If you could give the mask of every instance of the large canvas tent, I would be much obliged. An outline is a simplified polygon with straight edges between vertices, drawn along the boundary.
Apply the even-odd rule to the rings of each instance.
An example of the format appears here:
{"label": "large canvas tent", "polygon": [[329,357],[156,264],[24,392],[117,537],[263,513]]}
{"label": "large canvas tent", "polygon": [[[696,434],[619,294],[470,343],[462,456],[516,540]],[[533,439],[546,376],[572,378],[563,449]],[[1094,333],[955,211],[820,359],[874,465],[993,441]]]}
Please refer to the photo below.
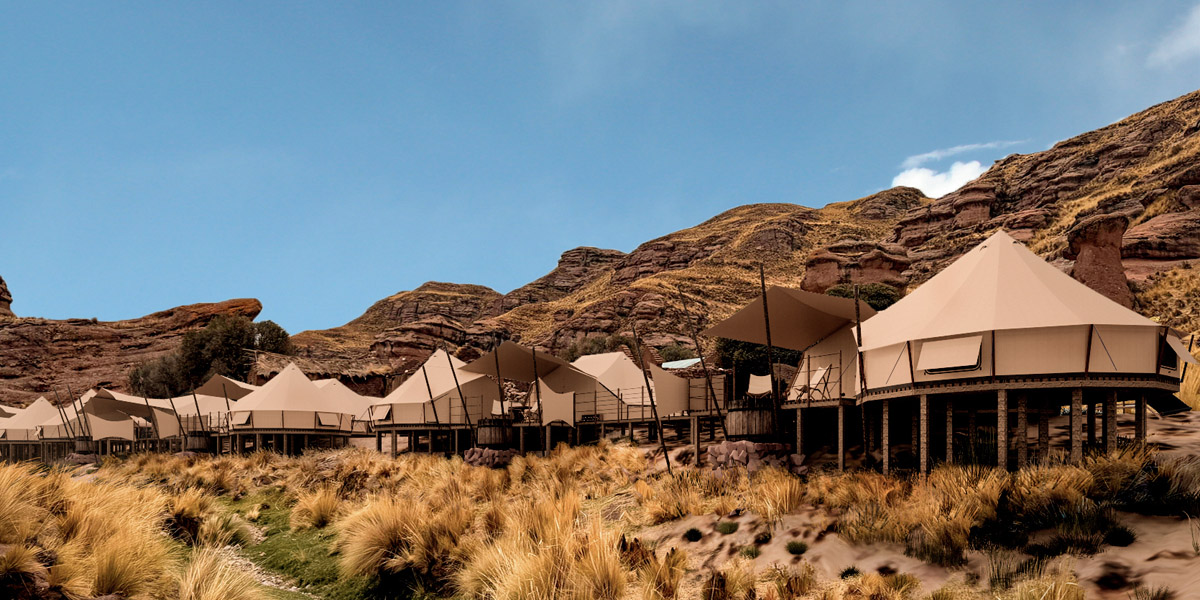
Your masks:
{"label": "large canvas tent", "polygon": [[1190,360],[1174,332],[1098,293],[1038,257],[1000,230],[891,307],[862,324],[862,348],[867,396],[894,388],[956,380],[987,378],[1076,376],[1106,374],[1153,380],[1163,377],[1178,379],[1179,359]]}
{"label": "large canvas tent", "polygon": [[341,406],[311,381],[294,364],[287,367],[264,385],[242,398],[230,413],[230,432],[277,431],[288,431],[330,433],[351,433],[353,420],[352,408]]}
{"label": "large canvas tent", "polygon": [[231,401],[239,400],[260,387],[242,382],[218,374],[212,376],[203,384],[194,390],[196,394],[220,398],[227,398]]}
{"label": "large canvas tent", "polygon": [[0,423],[0,440],[12,442],[24,442],[37,441],[39,434],[39,427],[59,415],[59,409],[43,397],[39,398],[23,410]]}
{"label": "large canvas tent", "polygon": [[[562,422],[573,426],[583,420],[613,420],[621,418],[619,406],[621,402],[616,394],[593,376],[573,366],[563,359],[506,341],[496,348],[463,367],[468,372],[500,377],[534,384],[527,401],[531,408],[540,409],[542,424]],[[496,367],[499,362],[499,374]]]}
{"label": "large canvas tent", "polygon": [[[464,370],[466,363],[439,348],[406,380],[384,398],[376,401],[370,408],[370,420],[377,425],[414,425],[421,424],[454,425],[478,423],[481,418],[492,413],[493,404],[499,401],[499,392],[494,381],[482,374]],[[465,401],[459,395],[460,387]]]}

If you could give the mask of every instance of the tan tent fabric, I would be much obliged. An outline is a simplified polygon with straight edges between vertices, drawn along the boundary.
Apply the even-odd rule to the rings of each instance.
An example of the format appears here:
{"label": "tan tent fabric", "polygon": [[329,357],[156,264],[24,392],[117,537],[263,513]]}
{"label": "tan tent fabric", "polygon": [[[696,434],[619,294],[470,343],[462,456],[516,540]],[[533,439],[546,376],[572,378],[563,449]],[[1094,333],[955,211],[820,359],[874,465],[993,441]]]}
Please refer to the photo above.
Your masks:
{"label": "tan tent fabric", "polygon": [[1031,252],[1002,231],[998,231],[898,302],[875,317],[863,322],[863,350],[872,350],[911,340],[921,340],[989,331],[1082,325],[1124,325],[1158,327],[1154,322],[1108,299],[1067,275]]}
{"label": "tan tent fabric", "polygon": [[481,374],[497,377],[495,355],[499,353],[500,376],[506,379],[527,382],[533,382],[535,378],[534,357],[536,353],[536,375],[544,377],[558,368],[571,365],[567,361],[540,351],[535,351],[506,340],[498,347],[461,368],[468,372]]}
{"label": "tan tent fabric", "polygon": [[343,408],[342,412],[347,412],[360,419],[367,419],[367,413],[374,400],[379,399],[365,397],[355,392],[336,379],[325,379],[312,382],[329,396],[334,405]]}
{"label": "tan tent fabric", "polygon": [[[37,437],[44,439],[68,439],[76,435],[83,434],[77,407],[73,402],[61,405],[61,413],[59,408],[55,408],[51,405],[52,411],[47,419],[37,426]],[[81,400],[85,401],[95,395],[95,390],[90,390],[81,396]],[[64,424],[63,413],[68,418]]]}
{"label": "tan tent fabric", "polygon": [[[246,429],[330,429],[347,432],[351,430],[353,415],[348,411],[353,409],[339,406],[329,395],[318,387],[294,364],[289,364],[284,370],[258,389],[239,400],[231,413],[231,427]],[[327,425],[318,417],[318,413],[325,413],[339,416],[336,425]]]}
{"label": "tan tent fabric", "polygon": [[[499,395],[495,382],[481,374],[464,370],[465,363],[440,349],[432,354],[427,361],[386,397],[374,402],[371,419],[376,422],[415,424],[420,423],[465,423],[463,404],[458,392],[459,386],[465,398],[471,424],[477,422],[486,410],[491,414],[500,414],[491,410]],[[458,387],[454,382],[457,374]],[[432,391],[433,402],[429,399]],[[384,405],[390,409],[383,410]]]}
{"label": "tan tent fabric", "polygon": [[59,414],[57,408],[43,397],[39,398],[23,410],[4,421],[0,426],[0,438],[9,441],[29,441],[36,440],[38,436],[38,427]]}
{"label": "tan tent fabric", "polygon": [[[649,396],[645,389],[647,379],[634,361],[623,352],[611,352],[583,356],[571,363],[572,366],[592,376],[607,388],[618,395],[626,404],[638,406],[649,405]],[[656,380],[651,378],[650,385],[651,392],[656,390]],[[659,368],[657,371],[666,373]]]}
{"label": "tan tent fabric", "polygon": [[24,409],[17,407],[12,407],[4,405],[0,405],[0,419],[6,419],[20,413]]}
{"label": "tan tent fabric", "polygon": [[570,391],[556,391],[552,389],[542,380],[535,384],[541,387],[542,415],[542,424],[546,425],[556,422],[562,422],[574,426],[576,416],[574,412],[574,394]]}
{"label": "tan tent fabric", "polygon": [[690,385],[688,380],[671,374],[655,365],[651,364],[649,369],[654,379],[653,383],[654,399],[660,416],[679,415],[690,409],[689,404]]}
{"label": "tan tent fabric", "polygon": [[770,375],[750,375],[747,394],[756,395],[770,394],[772,392],[771,379]]}
{"label": "tan tent fabric", "polygon": [[[766,292],[773,345],[794,350],[803,351],[855,320],[855,304],[854,300],[772,285]],[[766,344],[766,330],[763,316],[762,299],[758,297],[728,318],[703,332],[705,336],[720,337],[759,344]],[[876,312],[868,305],[860,300],[859,311],[864,322]]]}
{"label": "tan tent fabric", "polygon": [[1167,335],[1166,340],[1169,346],[1178,356],[1183,362],[1191,364],[1200,364],[1200,363],[1188,350],[1180,338],[1173,335]]}
{"label": "tan tent fabric", "polygon": [[916,368],[923,371],[972,367],[979,365],[981,358],[981,352],[982,336],[978,335],[927,341],[922,344]]}
{"label": "tan tent fabric", "polygon": [[258,389],[258,387],[247,383],[242,382],[220,375],[214,375],[199,387],[194,390],[198,395],[205,395],[224,399],[226,396],[232,401],[238,400]]}

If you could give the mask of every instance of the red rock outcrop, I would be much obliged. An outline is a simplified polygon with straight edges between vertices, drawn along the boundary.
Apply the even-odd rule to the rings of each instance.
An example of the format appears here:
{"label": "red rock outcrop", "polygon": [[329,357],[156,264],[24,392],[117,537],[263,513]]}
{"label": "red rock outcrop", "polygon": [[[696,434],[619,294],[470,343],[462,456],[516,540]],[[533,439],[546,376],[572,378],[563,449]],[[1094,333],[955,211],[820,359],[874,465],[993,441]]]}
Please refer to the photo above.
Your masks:
{"label": "red rock outcrop", "polygon": [[505,295],[500,299],[494,309],[493,314],[501,314],[522,305],[556,300],[572,292],[593,281],[599,276],[608,272],[627,255],[623,252],[616,250],[587,247],[579,247],[565,252],[560,256],[557,266],[548,274]]}
{"label": "red rock outcrop", "polygon": [[1102,213],[1090,216],[1079,221],[1068,231],[1068,249],[1065,257],[1075,260],[1071,273],[1072,277],[1126,307],[1133,307],[1133,295],[1128,283],[1121,257],[1122,237],[1129,225],[1129,217],[1119,213]]}
{"label": "red rock outcrop", "polygon": [[0,320],[0,403],[28,404],[41,394],[52,398],[55,390],[65,396],[68,384],[77,395],[92,387],[102,386],[117,390],[126,389],[128,371],[133,365],[174,351],[186,331],[202,327],[219,315],[257,317],[263,306],[255,299],[237,299],[223,302],[182,306],[134,319],[109,322],[83,319],[55,320],[32,318],[13,318]]}
{"label": "red rock outcrop", "polygon": [[898,244],[861,240],[843,240],[817,250],[808,257],[801,289],[821,293],[836,285],[846,283],[854,284],[881,283],[904,289],[908,280],[904,274],[911,262],[904,247]]}
{"label": "red rock outcrop", "polygon": [[1129,258],[1168,260],[1183,260],[1200,258],[1200,208],[1187,211],[1164,214],[1153,217],[1131,228],[1124,233],[1122,255]]}
{"label": "red rock outcrop", "polygon": [[2,277],[0,277],[0,317],[10,317],[15,316],[11,309],[12,296],[8,289],[6,284]]}

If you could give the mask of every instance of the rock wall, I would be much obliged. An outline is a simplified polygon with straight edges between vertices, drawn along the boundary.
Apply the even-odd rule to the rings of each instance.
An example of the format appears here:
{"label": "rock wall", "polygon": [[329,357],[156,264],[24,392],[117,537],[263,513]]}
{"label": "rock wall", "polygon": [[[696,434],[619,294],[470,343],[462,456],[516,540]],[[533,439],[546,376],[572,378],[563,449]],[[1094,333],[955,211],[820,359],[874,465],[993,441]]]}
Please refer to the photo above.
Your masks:
{"label": "rock wall", "polygon": [[807,259],[801,288],[811,292],[822,293],[836,285],[845,283],[854,284],[879,283],[890,285],[903,290],[907,284],[907,278],[904,274],[911,264],[905,248],[901,245],[867,240],[843,240],[834,244],[817,249]]}
{"label": "rock wall", "polygon": [[92,387],[102,386],[121,391],[126,389],[128,371],[135,364],[155,358],[174,350],[185,332],[202,327],[219,315],[257,317],[263,306],[255,299],[237,299],[223,302],[182,306],[135,319],[109,322],[83,319],[53,320],[30,318],[15,318],[0,320],[0,403],[25,405],[43,394],[52,400],[55,389],[65,397],[68,384],[76,395]]}
{"label": "rock wall", "polygon": [[5,282],[1,276],[0,278],[0,317],[10,317],[15,316],[11,309],[12,297]]}

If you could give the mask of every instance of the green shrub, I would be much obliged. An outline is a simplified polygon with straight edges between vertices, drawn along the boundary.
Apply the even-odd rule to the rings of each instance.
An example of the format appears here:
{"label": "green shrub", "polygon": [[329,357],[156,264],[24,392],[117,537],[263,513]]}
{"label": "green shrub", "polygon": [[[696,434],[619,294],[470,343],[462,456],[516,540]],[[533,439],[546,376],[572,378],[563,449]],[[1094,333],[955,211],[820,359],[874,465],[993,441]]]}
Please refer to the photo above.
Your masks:
{"label": "green shrub", "polygon": [[759,547],[751,545],[742,547],[739,553],[742,556],[749,559],[754,559],[761,555],[761,551]]}
{"label": "green shrub", "polygon": [[739,524],[734,521],[721,521],[716,526],[716,530],[720,533],[724,535],[732,534],[738,530]]}
{"label": "green shrub", "polygon": [[699,529],[695,528],[689,528],[683,535],[684,539],[690,542],[696,542],[703,538],[703,534]]}
{"label": "green shrub", "polygon": [[1107,532],[1104,538],[1104,543],[1112,546],[1125,547],[1130,545],[1136,541],[1136,535],[1134,531],[1128,527],[1123,525],[1117,525]]}
{"label": "green shrub", "polygon": [[849,566],[841,571],[839,574],[839,578],[844,579],[848,579],[857,576],[861,575],[861,571],[855,566]]}
{"label": "green shrub", "polygon": [[803,541],[797,540],[793,540],[786,543],[786,549],[790,554],[798,556],[804,554],[808,549],[808,545]]}

